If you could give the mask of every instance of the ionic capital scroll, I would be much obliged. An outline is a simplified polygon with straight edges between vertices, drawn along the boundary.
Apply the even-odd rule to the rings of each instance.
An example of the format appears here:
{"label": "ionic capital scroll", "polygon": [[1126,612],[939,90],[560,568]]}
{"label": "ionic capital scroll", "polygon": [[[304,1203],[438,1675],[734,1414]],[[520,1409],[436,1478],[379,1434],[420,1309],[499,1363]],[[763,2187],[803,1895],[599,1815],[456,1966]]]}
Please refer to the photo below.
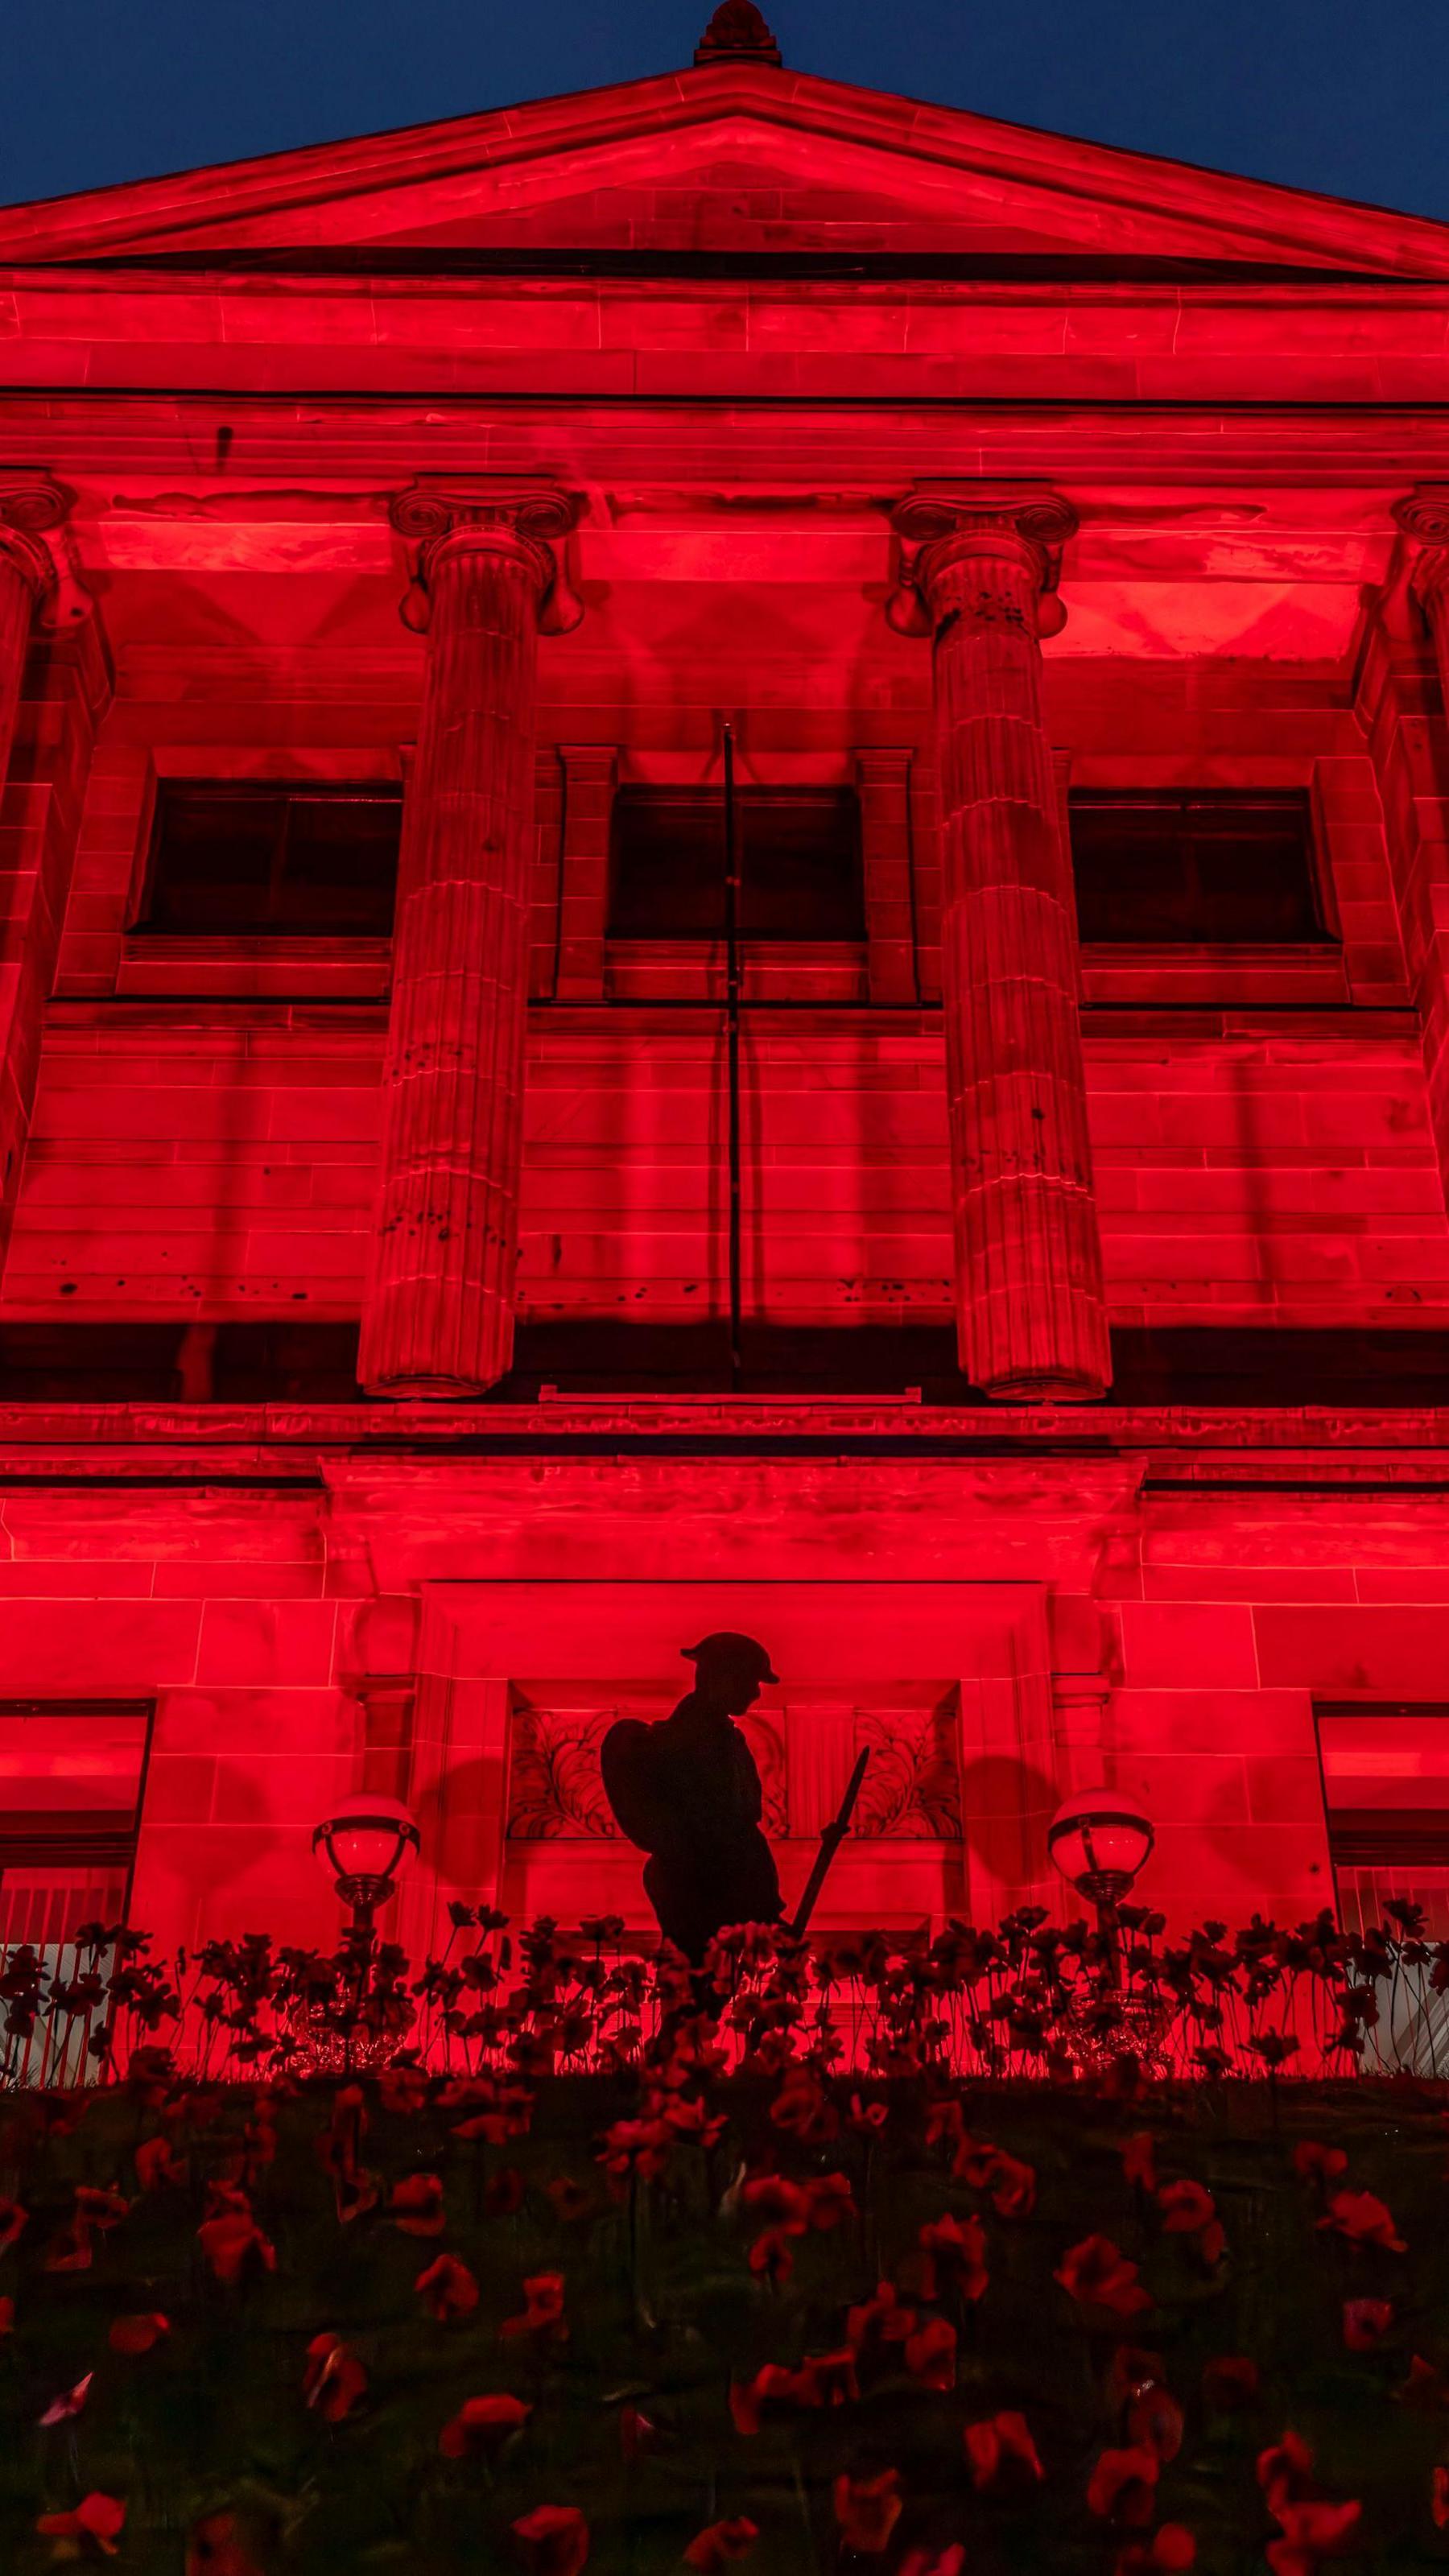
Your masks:
{"label": "ionic capital scroll", "polygon": [[886,605],[887,620],[899,633],[934,635],[944,614],[971,616],[983,624],[1027,622],[1020,594],[1026,589],[1037,636],[1060,632],[1066,612],[1057,596],[1062,549],[1079,525],[1076,511],[1064,497],[1045,484],[1007,484],[985,481],[919,483],[891,512],[892,525],[902,544],[898,583]]}
{"label": "ionic capital scroll", "polygon": [[53,633],[79,623],[90,612],[92,601],[77,573],[67,542],[66,527],[73,496],[43,471],[0,467],[0,558],[19,572],[30,590],[41,630]]}
{"label": "ionic capital scroll", "polygon": [[507,478],[422,476],[393,498],[388,509],[392,525],[409,545],[413,577],[399,609],[405,623],[419,633],[427,630],[438,571],[449,553],[464,550],[498,555],[523,565],[536,585],[540,631],[566,633],[580,623],[584,608],[568,580],[562,547],[580,517],[580,499],[555,484]]}
{"label": "ionic capital scroll", "polygon": [[1426,612],[1431,602],[1442,600],[1449,586],[1449,484],[1424,484],[1392,504],[1392,516],[1403,533],[1415,542],[1416,551],[1409,578],[1410,594]]}

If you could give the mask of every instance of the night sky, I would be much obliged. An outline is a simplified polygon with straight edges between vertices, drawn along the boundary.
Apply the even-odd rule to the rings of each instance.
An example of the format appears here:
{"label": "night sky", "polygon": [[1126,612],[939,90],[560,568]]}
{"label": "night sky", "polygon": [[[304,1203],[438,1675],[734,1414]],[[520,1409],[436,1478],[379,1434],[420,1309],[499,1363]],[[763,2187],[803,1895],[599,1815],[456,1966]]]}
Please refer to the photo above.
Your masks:
{"label": "night sky", "polygon": [[[985,0],[783,0],[769,14],[790,66],[1158,154],[1449,219],[1449,0]],[[10,0],[0,90],[0,200],[21,200],[402,125],[647,74],[689,62],[709,1],[528,0],[218,0]]]}

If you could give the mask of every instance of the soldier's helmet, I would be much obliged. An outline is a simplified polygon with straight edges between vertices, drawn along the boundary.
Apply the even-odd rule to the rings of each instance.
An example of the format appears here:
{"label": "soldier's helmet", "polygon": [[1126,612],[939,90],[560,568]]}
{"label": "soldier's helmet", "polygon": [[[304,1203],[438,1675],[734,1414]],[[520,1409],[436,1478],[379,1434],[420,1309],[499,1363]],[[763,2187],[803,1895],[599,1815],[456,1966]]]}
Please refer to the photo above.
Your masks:
{"label": "soldier's helmet", "polygon": [[766,1650],[755,1640],[739,1632],[711,1632],[695,1645],[682,1650],[684,1657],[694,1663],[701,1677],[712,1675],[721,1679],[743,1679],[754,1682],[775,1684],[778,1679]]}

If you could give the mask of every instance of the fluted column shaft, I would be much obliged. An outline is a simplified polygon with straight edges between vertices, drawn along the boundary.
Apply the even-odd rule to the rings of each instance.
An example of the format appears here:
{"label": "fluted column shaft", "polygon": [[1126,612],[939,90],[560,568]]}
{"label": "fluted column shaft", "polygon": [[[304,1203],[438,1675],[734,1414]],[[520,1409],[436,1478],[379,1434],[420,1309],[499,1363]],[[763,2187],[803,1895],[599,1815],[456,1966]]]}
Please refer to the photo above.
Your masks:
{"label": "fluted column shaft", "polygon": [[535,761],[534,720],[539,613],[561,587],[547,537],[565,531],[572,514],[564,496],[546,491],[513,496],[420,490],[394,506],[395,524],[423,541],[409,622],[427,621],[427,659],[418,745],[405,809],[384,1090],[381,1176],[359,1366],[362,1382],[376,1393],[457,1396],[483,1392],[509,1369],[513,1341],[527,996],[527,953]]}
{"label": "fluted column shaft", "polygon": [[986,1394],[1004,1400],[1084,1399],[1100,1395],[1111,1374],[1087,1121],[1074,897],[1042,707],[1039,621],[1052,544],[1072,532],[1074,516],[1055,496],[993,505],[958,491],[915,494],[896,515],[903,535],[922,539],[910,575],[933,641],[934,699],[943,831],[942,963],[959,1347],[962,1369]]}

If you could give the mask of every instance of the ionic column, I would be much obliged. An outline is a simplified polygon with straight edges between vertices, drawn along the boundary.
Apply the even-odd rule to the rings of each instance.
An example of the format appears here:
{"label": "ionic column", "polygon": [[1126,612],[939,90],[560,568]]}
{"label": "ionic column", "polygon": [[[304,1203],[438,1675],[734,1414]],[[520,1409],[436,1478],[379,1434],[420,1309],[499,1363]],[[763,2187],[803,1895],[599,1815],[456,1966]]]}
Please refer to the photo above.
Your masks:
{"label": "ionic column", "polygon": [[405,808],[384,1090],[381,1178],[358,1368],[363,1383],[374,1393],[455,1396],[481,1393],[509,1369],[513,1339],[532,860],[537,632],[575,625],[580,617],[551,547],[574,524],[575,503],[555,487],[479,480],[421,480],[392,504],[393,525],[419,548],[404,620],[427,631],[427,657],[417,752]]}
{"label": "ionic column", "polygon": [[1110,1382],[1110,1363],[1086,1111],[1073,886],[1042,710],[1040,634],[1062,623],[1051,589],[1057,550],[1077,525],[1071,506],[1051,492],[991,485],[920,486],[893,514],[908,549],[903,585],[890,613],[898,628],[931,635],[943,834],[942,962],[959,1346],[962,1369],[988,1396],[1013,1401],[1093,1398]]}
{"label": "ionic column", "polygon": [[43,473],[0,469],[0,790],[4,785],[11,759],[23,674],[32,628],[39,610],[48,626],[56,625],[64,565],[46,541],[62,528],[69,508],[68,496]]}
{"label": "ionic column", "polygon": [[[1398,831],[1391,834],[1396,891],[1413,993],[1419,1009],[1429,1109],[1445,1199],[1449,1205],[1449,774],[1424,735],[1425,727],[1399,725],[1398,757],[1408,766]],[[1393,517],[1414,546],[1409,575],[1409,594],[1422,615],[1433,644],[1445,717],[1449,720],[1449,485],[1422,487],[1393,505]]]}

